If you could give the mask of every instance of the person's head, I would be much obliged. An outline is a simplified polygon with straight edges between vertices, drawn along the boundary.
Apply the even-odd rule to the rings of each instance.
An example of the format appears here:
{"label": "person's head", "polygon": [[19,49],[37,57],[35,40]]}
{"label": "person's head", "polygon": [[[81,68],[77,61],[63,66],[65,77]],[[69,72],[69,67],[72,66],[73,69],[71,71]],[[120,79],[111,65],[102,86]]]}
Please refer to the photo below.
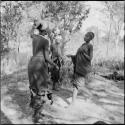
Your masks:
{"label": "person's head", "polygon": [[40,21],[38,19],[34,19],[34,24],[37,28],[40,24]]}
{"label": "person's head", "polygon": [[88,43],[94,38],[94,33],[92,32],[88,32],[85,34],[84,41]]}
{"label": "person's head", "polygon": [[34,19],[34,23],[35,29],[37,29],[39,32],[39,34],[44,36],[47,35],[47,32],[45,28],[45,24],[39,19]]}
{"label": "person's head", "polygon": [[55,44],[60,44],[60,43],[62,39],[60,34],[56,36],[55,40]]}
{"label": "person's head", "polygon": [[47,35],[47,33],[46,29],[43,29],[43,24],[39,23],[39,25],[37,24],[36,30],[40,31],[39,32],[39,35],[43,35],[43,36]]}
{"label": "person's head", "polygon": [[39,35],[39,33],[40,33],[38,29],[34,29],[34,33],[35,35]]}

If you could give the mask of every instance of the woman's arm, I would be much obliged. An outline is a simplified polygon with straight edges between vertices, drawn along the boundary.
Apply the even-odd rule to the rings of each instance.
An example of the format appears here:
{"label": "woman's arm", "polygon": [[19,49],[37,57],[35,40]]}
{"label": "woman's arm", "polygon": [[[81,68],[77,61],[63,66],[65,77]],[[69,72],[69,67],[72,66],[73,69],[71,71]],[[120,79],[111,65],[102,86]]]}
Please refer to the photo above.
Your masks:
{"label": "woman's arm", "polygon": [[89,53],[90,51],[90,56],[85,53],[86,52],[83,53],[86,58],[90,61],[92,60],[93,56],[93,46],[91,44],[90,49]]}
{"label": "woman's arm", "polygon": [[51,65],[57,68],[59,67],[54,63],[53,62],[50,58],[49,55],[49,49],[48,44],[45,48],[45,53],[44,51],[45,59],[50,65]]}

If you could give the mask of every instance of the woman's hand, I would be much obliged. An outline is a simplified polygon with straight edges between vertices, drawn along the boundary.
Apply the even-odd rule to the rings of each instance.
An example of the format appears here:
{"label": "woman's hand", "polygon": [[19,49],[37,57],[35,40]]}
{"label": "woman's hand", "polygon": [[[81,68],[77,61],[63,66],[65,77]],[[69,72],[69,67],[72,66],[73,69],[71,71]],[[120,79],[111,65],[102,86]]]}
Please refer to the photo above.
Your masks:
{"label": "woman's hand", "polygon": [[83,53],[86,58],[90,61],[91,59],[91,57],[84,52],[85,53]]}

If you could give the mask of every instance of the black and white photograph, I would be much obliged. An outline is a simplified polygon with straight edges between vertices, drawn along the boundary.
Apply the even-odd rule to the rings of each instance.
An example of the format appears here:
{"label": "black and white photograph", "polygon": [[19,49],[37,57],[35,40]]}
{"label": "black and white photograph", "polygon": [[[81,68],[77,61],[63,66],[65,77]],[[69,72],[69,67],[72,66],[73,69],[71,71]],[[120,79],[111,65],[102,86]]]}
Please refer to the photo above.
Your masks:
{"label": "black and white photograph", "polygon": [[1,63],[0,86],[1,96],[0,100],[1,104],[0,115],[1,124],[103,124],[124,124],[124,54],[125,22],[124,17],[125,1],[0,1],[1,33],[0,52],[1,56],[0,65]]}

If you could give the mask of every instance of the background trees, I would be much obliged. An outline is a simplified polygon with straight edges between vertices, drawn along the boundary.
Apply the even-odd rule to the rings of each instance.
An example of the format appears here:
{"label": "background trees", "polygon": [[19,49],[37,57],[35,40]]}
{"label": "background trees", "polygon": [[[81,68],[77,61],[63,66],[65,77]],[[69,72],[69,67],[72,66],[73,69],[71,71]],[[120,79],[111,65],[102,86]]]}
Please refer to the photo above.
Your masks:
{"label": "background trees", "polygon": [[52,29],[48,25],[48,31],[50,31],[50,37],[51,41],[53,41],[52,34],[51,36],[51,31],[55,31],[57,34],[60,33],[62,37],[62,52],[64,48],[64,46],[69,39],[72,33],[76,32],[80,29],[82,25],[82,21],[86,19],[89,13],[89,9],[85,8],[85,6],[79,1],[46,1],[45,4],[45,10],[42,10],[41,19],[44,20],[49,20],[49,21],[54,23],[56,26]]}
{"label": "background trees", "polygon": [[[95,21],[97,14],[98,13],[94,13],[93,18],[90,18],[96,4],[89,7],[85,4],[88,1],[2,1],[1,4],[1,51],[3,59],[7,54],[9,59],[11,56],[16,58],[20,57],[25,58],[24,55],[26,55],[29,57],[22,64],[27,62],[31,55],[31,40],[29,35],[34,19],[39,19],[44,25],[47,28],[51,42],[53,41],[53,37],[52,32],[57,34],[61,34],[62,40],[62,51],[63,55],[65,50],[64,51],[65,46],[70,46],[70,49],[77,50],[76,45],[76,40],[79,47],[81,43],[77,41],[83,42],[83,38],[84,34],[88,30],[81,32],[81,29],[87,25],[85,22],[88,22],[89,30],[92,30],[95,34],[95,38],[93,43],[95,48],[94,53],[95,53],[93,63],[96,59],[98,63],[102,58],[107,59],[107,55],[113,58],[112,54],[118,51],[118,54],[114,54],[118,57],[117,55],[121,55],[122,49],[119,50],[121,42],[123,45],[123,35],[121,38],[121,33],[124,29],[124,1],[106,1],[100,2],[100,9],[96,10],[104,16],[103,16],[98,19],[104,26],[103,28],[97,25],[99,23]],[[107,51],[106,57],[101,55]],[[23,62],[19,58],[17,62]],[[111,54],[110,48],[114,48],[113,49]],[[111,46],[111,43],[115,45],[115,50],[113,45]],[[12,54],[11,51],[15,51]],[[23,54],[21,55],[19,57],[19,54]],[[103,33],[103,36],[100,34]],[[90,19],[89,23],[88,19]]]}
{"label": "background trees", "polygon": [[21,11],[22,8],[21,7],[17,2],[13,1],[12,2],[10,1],[5,2],[5,1],[1,3],[1,8],[2,12],[1,13],[1,34],[2,38],[1,43],[2,46],[1,47],[2,53],[5,50],[9,49],[9,41],[17,39],[16,38],[17,34],[16,30],[18,27],[21,21],[22,16]]}
{"label": "background trees", "polygon": [[[20,1],[19,2],[13,1],[14,2],[9,1],[7,2],[2,2],[1,6],[2,8],[2,28],[1,26],[2,32],[1,31],[2,37],[2,50],[6,49],[5,48],[9,49],[8,42],[9,44],[9,41],[13,40],[17,42],[18,39],[15,38],[18,36],[17,29],[18,29],[22,19],[25,14],[27,18],[32,19],[34,18],[32,14],[35,12],[33,12],[35,8],[36,10],[38,12],[34,14],[36,15],[38,14],[39,17],[35,16],[40,20],[45,22],[45,23],[49,22],[49,24],[46,24],[49,32],[51,33],[52,30],[59,30],[60,34],[61,33],[63,39],[63,43],[62,47],[68,40],[68,38],[73,32],[77,32],[80,28],[82,25],[82,21],[86,19],[88,14],[89,14],[89,10],[85,8],[85,6],[78,1],[47,1],[43,2],[39,1],[33,2],[35,1],[28,1],[24,2]],[[53,29],[48,25],[51,23],[52,23],[56,25]],[[32,11],[28,8],[32,8],[33,5],[35,7]],[[66,34],[69,35],[67,38],[66,35]],[[50,38],[51,40],[54,38]]]}
{"label": "background trees", "polygon": [[105,13],[109,19],[109,24],[110,22],[109,26],[108,35],[108,41],[109,43],[112,39],[111,37],[113,36],[113,38],[115,44],[116,52],[118,51],[118,44],[120,40],[120,34],[122,29],[123,31],[124,23],[124,3],[121,1],[116,1],[112,2],[108,1],[105,1],[105,8],[103,12],[105,12]]}

